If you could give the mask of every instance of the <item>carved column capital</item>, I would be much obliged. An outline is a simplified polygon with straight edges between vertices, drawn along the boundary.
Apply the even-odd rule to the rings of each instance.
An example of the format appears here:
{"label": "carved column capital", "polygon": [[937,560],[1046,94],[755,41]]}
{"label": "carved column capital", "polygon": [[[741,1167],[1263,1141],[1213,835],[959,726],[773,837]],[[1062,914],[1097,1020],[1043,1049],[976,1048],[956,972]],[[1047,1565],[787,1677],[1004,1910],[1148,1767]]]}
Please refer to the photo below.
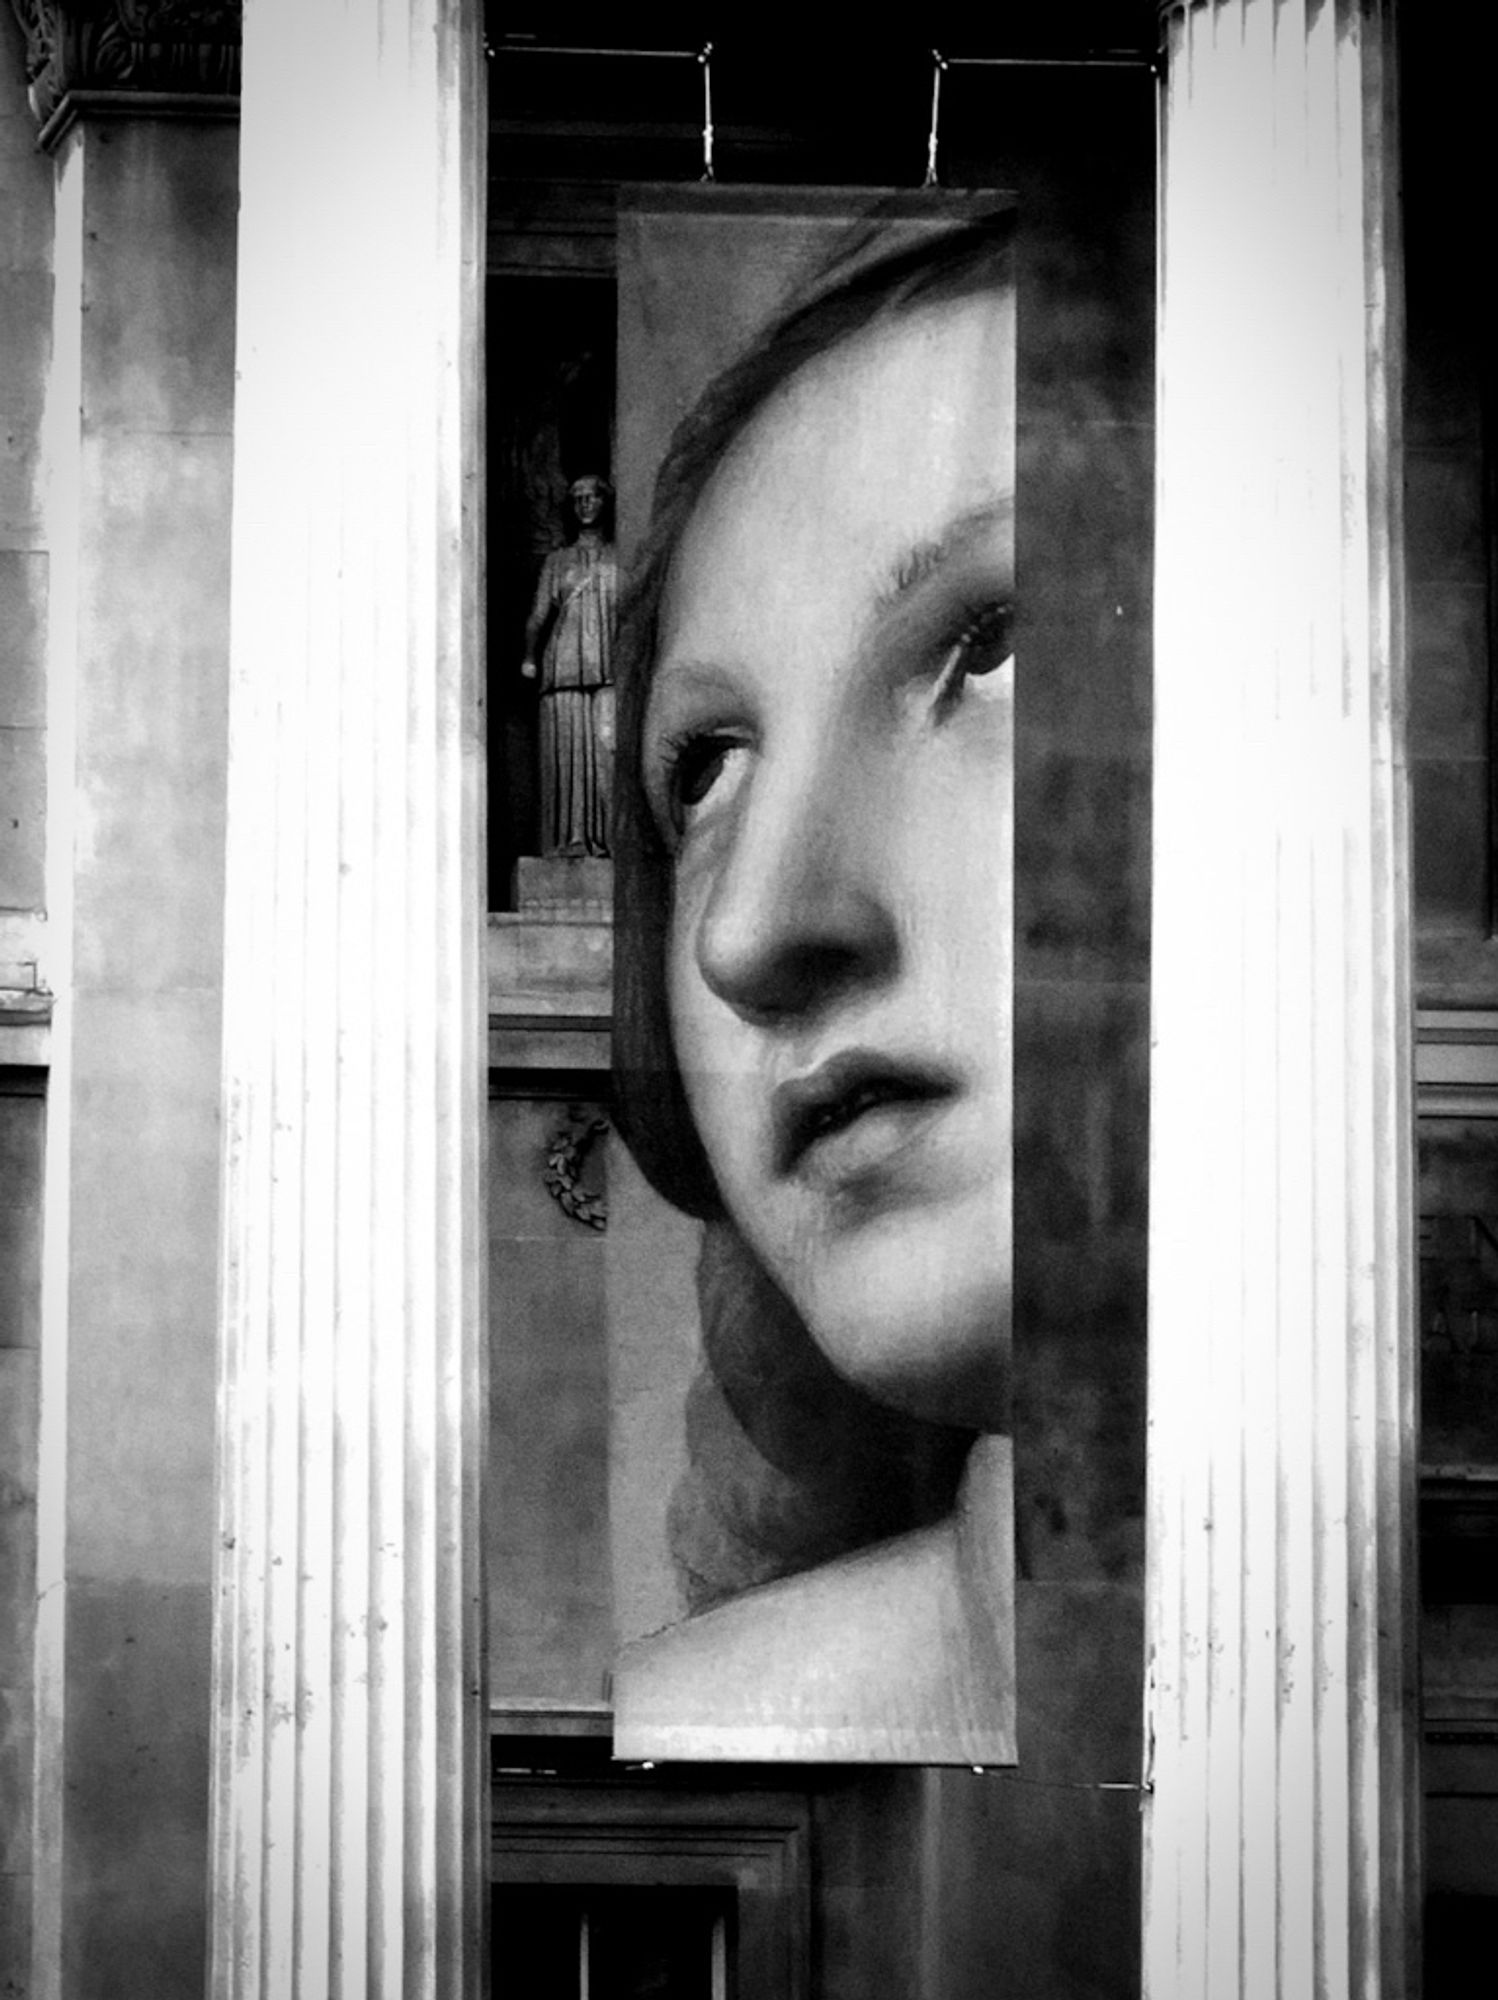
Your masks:
{"label": "carved column capital", "polygon": [[28,96],[45,144],[54,139],[80,110],[230,112],[236,108],[239,90],[242,0],[10,0],[27,42]]}

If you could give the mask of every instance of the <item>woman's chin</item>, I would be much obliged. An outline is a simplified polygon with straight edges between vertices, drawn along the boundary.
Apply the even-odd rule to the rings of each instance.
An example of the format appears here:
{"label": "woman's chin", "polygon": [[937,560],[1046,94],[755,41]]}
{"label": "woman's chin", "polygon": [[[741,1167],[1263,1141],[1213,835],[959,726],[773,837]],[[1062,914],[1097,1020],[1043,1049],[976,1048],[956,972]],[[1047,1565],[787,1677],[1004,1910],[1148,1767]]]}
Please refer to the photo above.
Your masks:
{"label": "woman's chin", "polygon": [[984,1232],[906,1229],[891,1221],[857,1245],[828,1246],[788,1288],[820,1349],[844,1378],[880,1402],[925,1420],[981,1431],[1007,1431],[1009,1419],[1011,1273],[1005,1237],[990,1221]]}

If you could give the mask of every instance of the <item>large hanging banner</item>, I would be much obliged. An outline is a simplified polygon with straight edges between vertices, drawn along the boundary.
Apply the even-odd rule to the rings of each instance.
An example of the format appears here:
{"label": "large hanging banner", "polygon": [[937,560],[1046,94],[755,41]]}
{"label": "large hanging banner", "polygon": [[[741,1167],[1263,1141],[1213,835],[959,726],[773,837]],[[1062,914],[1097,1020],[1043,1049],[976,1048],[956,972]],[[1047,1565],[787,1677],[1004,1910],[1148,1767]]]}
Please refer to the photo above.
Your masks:
{"label": "large hanging banner", "polygon": [[630,583],[617,655],[615,1093],[622,1147],[610,1170],[611,1530],[620,1650],[613,1685],[616,1755],[627,1758],[994,1764],[1015,1762],[1010,1393],[1015,312],[1011,207],[1006,196],[702,189],[640,189],[620,202],[617,514]]}

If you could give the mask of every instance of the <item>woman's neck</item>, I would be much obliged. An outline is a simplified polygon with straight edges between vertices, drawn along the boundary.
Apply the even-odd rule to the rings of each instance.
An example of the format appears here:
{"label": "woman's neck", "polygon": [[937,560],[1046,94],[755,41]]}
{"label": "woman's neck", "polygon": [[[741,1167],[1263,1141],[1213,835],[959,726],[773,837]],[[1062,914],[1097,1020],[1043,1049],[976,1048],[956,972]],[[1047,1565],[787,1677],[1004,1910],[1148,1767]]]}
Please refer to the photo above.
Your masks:
{"label": "woman's neck", "polygon": [[1013,1525],[1013,1445],[1010,1437],[987,1434],[979,1436],[967,1459],[957,1500],[956,1525],[959,1564],[967,1584],[977,1592],[977,1601],[1008,1609],[1012,1596],[1014,1568]]}

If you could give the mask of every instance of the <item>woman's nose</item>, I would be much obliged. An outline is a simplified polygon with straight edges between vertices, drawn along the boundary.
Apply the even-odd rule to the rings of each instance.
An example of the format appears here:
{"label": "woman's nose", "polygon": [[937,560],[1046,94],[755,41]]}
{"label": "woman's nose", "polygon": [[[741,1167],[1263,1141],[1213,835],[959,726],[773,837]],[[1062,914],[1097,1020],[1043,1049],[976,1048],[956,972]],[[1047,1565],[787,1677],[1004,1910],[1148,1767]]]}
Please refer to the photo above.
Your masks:
{"label": "woman's nose", "polygon": [[766,771],[756,774],[712,884],[696,939],[698,969],[710,990],[742,1017],[765,1025],[801,1020],[844,997],[877,986],[894,974],[900,947],[890,850],[894,802],[876,774],[843,762],[833,773],[802,771],[776,783]]}

